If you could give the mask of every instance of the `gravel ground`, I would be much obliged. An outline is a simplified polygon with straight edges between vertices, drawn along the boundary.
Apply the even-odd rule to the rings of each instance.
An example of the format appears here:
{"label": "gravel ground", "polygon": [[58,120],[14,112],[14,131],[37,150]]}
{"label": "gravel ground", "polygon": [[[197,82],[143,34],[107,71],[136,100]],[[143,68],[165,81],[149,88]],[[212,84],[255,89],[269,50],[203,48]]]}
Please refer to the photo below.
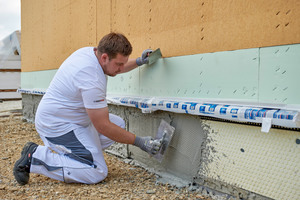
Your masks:
{"label": "gravel ground", "polygon": [[144,169],[133,165],[127,164],[115,156],[104,153],[105,158],[108,166],[109,172],[108,177],[103,181],[97,184],[92,185],[76,184],[68,184],[48,178],[44,176],[35,174],[31,174],[29,184],[22,186],[18,185],[13,176],[12,171],[13,166],[16,160],[19,159],[22,148],[27,141],[32,141],[38,144],[43,144],[34,128],[34,124],[23,122],[20,113],[11,112],[9,116],[6,114],[2,116],[0,111],[0,173],[0,199],[89,199],[208,199],[199,194],[192,192],[187,189],[178,189],[170,185],[161,184],[157,184],[155,174],[149,173]]}

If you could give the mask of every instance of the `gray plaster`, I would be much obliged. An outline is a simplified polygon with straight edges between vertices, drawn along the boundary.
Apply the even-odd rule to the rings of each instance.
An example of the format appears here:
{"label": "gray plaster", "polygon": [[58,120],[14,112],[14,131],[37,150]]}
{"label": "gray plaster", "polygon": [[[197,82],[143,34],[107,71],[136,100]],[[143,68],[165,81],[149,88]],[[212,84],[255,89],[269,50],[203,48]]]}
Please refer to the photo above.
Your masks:
{"label": "gray plaster", "polygon": [[27,120],[29,122],[34,122],[35,118],[35,114],[39,103],[42,98],[42,95],[23,94],[22,94],[22,103],[23,119]]}
{"label": "gray plaster", "polygon": [[150,167],[154,168],[160,171],[164,171],[185,180],[191,182],[196,175],[200,166],[201,156],[201,148],[205,148],[203,146],[206,136],[198,117],[182,114],[177,114],[159,111],[151,114],[145,114],[135,108],[129,108],[109,105],[111,114],[112,113],[121,115],[127,122],[126,124],[130,124],[128,130],[140,136],[155,136],[161,120],[162,118],[176,128],[172,141],[164,156],[164,160],[160,163],[153,158],[150,158],[147,153],[142,152],[140,149],[133,146],[129,146],[130,156],[134,159],[139,161]]}

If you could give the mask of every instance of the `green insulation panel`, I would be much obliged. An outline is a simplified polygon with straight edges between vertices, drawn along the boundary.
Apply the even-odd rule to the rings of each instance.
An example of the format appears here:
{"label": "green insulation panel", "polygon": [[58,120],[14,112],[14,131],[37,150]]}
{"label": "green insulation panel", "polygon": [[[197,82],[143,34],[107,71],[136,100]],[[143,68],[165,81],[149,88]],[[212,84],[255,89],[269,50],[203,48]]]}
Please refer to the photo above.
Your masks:
{"label": "green insulation panel", "polygon": [[138,95],[140,90],[140,84],[139,73],[139,69],[135,69],[127,73],[117,75],[116,77],[109,77],[108,81],[108,85],[107,92],[110,93],[125,95]]}
{"label": "green insulation panel", "polygon": [[[163,59],[154,66],[148,66],[140,69],[140,95],[145,96],[149,95],[151,96],[168,97],[189,98],[212,99],[236,99],[255,102],[257,101],[257,95],[258,83],[256,78],[258,70],[258,49],[251,49],[247,50],[243,50],[230,52],[222,52],[178,57]],[[245,77],[241,75],[245,73]]]}
{"label": "green insulation panel", "polygon": [[108,92],[112,94],[146,96],[166,97],[187,98],[213,99],[240,100],[254,102],[258,102],[258,82],[259,60],[259,49],[248,49],[243,50],[203,54],[169,58],[160,59],[155,64],[143,66],[127,74],[121,74],[109,80]]}
{"label": "green insulation panel", "polygon": [[300,72],[300,68],[296,66],[300,64],[300,44],[282,46],[248,49],[184,56],[160,59],[153,65],[145,65],[128,73],[109,78],[108,93],[115,95],[127,95],[157,97],[180,98],[194,98],[209,101],[235,102],[260,104],[261,103],[268,104],[300,105],[300,95],[297,91],[297,85],[300,85],[300,79],[295,78]]}
{"label": "green insulation panel", "polygon": [[51,81],[57,71],[58,70],[45,70],[41,71],[27,72],[22,72],[21,75],[21,88],[24,89],[40,89],[45,90],[48,88]]}
{"label": "green insulation panel", "polygon": [[296,45],[278,46],[266,48],[261,48],[260,53],[260,61],[259,84],[259,98],[260,102],[267,103],[299,104],[300,104],[300,95],[299,91],[300,81],[299,77],[300,73],[300,44]]}
{"label": "green insulation panel", "polygon": [[[234,102],[260,104],[258,103],[271,104],[293,105],[300,106],[300,94],[297,89],[300,81],[297,77],[300,73],[300,44],[289,45],[249,49],[183,56],[167,58],[162,58],[152,65],[145,65],[124,74],[120,74],[115,77],[109,77],[108,82],[108,94],[119,95],[176,98],[196,98],[207,102],[211,101]],[[57,70],[44,70],[46,71],[24,72],[21,73],[21,85],[22,89],[47,89],[51,81]]]}

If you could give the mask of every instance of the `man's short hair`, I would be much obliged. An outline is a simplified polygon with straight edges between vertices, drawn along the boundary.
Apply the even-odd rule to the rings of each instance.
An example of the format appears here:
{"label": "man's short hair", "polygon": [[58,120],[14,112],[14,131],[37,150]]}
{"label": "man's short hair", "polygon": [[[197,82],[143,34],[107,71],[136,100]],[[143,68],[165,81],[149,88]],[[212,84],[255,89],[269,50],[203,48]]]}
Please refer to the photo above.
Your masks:
{"label": "man's short hair", "polygon": [[124,56],[128,56],[130,55],[132,51],[132,47],[130,43],[126,37],[123,34],[119,33],[111,32],[103,37],[100,41],[98,46],[97,49],[101,54],[105,53],[108,54],[110,60],[116,57],[118,53]]}

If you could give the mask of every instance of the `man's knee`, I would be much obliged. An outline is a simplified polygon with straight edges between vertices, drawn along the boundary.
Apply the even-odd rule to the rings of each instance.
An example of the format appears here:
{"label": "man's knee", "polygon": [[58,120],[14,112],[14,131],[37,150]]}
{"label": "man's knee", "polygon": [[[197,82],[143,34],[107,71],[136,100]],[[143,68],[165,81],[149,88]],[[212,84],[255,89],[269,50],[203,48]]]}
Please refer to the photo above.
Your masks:
{"label": "man's knee", "polygon": [[120,127],[124,129],[125,129],[125,121],[120,117],[116,115],[110,113],[109,116],[110,121]]}
{"label": "man's knee", "polygon": [[106,169],[105,171],[101,170],[96,170],[96,172],[93,172],[93,174],[88,183],[87,181],[87,184],[95,184],[100,182],[106,178],[108,174],[108,170]]}
{"label": "man's knee", "polygon": [[118,126],[124,129],[125,129],[125,122],[121,117],[121,121],[120,121]]}

